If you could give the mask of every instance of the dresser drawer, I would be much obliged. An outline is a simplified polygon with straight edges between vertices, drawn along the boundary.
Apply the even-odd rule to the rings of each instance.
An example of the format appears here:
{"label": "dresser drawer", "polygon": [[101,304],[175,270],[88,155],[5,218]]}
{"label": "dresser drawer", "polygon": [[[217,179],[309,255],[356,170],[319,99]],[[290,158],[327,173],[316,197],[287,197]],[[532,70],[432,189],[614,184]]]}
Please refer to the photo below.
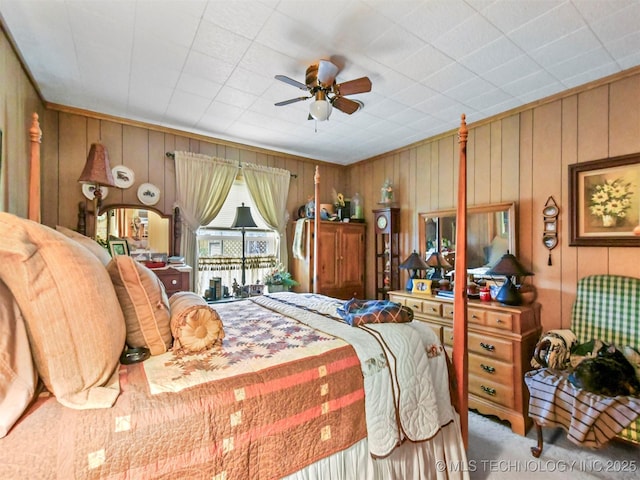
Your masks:
{"label": "dresser drawer", "polygon": [[399,296],[391,294],[389,294],[389,300],[392,302],[397,303],[401,305],[406,306],[407,302],[407,299],[404,297]]}
{"label": "dresser drawer", "polygon": [[449,303],[443,305],[443,311],[442,316],[445,318],[453,319],[454,313],[454,308],[453,304]]}
{"label": "dresser drawer", "polygon": [[510,313],[499,312],[493,311],[486,311],[486,325],[490,327],[498,328],[507,330],[511,331],[513,327],[513,315]]}
{"label": "dresser drawer", "polygon": [[503,385],[485,378],[470,374],[469,377],[469,393],[486,399],[510,408],[514,406],[514,391],[512,385]]}
{"label": "dresser drawer", "polygon": [[512,342],[485,335],[468,332],[468,348],[470,352],[474,352],[487,357],[499,359],[509,363],[513,362],[513,355]]}
{"label": "dresser drawer", "polygon": [[190,290],[189,279],[189,272],[182,272],[169,268],[171,269],[155,270],[154,271],[164,286],[167,294],[169,296],[174,293],[181,291],[186,291]]}
{"label": "dresser drawer", "polygon": [[422,313],[435,316],[442,317],[442,304],[436,301],[422,300]]}
{"label": "dresser drawer", "polygon": [[468,323],[471,323],[479,325],[484,325],[486,322],[487,311],[483,310],[471,308],[467,308],[467,317]]}
{"label": "dresser drawer", "polygon": [[513,379],[514,365],[500,361],[495,359],[491,359],[474,353],[469,353],[468,358],[469,373],[489,380],[490,381],[499,383],[503,385],[512,385]]}

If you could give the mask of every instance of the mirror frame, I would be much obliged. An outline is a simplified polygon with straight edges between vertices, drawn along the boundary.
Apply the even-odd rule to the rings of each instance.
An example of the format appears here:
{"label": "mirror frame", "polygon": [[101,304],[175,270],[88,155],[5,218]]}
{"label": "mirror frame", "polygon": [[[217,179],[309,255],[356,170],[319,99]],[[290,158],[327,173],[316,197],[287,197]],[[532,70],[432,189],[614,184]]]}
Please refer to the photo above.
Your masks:
{"label": "mirror frame", "polygon": [[[516,231],[517,211],[515,202],[504,202],[502,203],[486,204],[467,207],[467,216],[476,213],[490,213],[507,212],[509,217],[508,228],[508,252],[517,257],[517,242]],[[429,218],[435,218],[456,216],[457,210],[456,208],[419,213],[419,251],[424,259],[427,250],[426,245],[426,220]],[[441,239],[438,239],[438,250],[442,251]],[[470,227],[467,221],[467,229]]]}
{"label": "mirror frame", "polygon": [[[179,255],[179,230],[176,225],[179,224],[179,211],[176,207],[174,214],[167,214],[151,206],[135,204],[129,204],[115,203],[117,204],[102,205],[99,214],[101,215],[112,209],[123,208],[130,209],[147,210],[151,211],[159,216],[168,220],[169,224],[169,253],[168,251],[169,256]],[[95,238],[97,223],[97,218],[93,227],[93,238]]]}

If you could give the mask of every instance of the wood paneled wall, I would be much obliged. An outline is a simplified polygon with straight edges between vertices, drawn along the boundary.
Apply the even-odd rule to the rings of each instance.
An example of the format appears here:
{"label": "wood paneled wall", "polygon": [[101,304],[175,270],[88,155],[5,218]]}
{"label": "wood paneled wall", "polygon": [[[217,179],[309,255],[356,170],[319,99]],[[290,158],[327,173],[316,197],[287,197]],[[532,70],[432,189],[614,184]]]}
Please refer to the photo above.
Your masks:
{"label": "wood paneled wall", "polygon": [[141,205],[137,198],[137,189],[140,184],[149,182],[159,187],[161,192],[160,202],[155,207],[166,213],[171,213],[175,198],[175,161],[164,154],[177,150],[198,153],[289,170],[297,178],[291,178],[287,208],[292,220],[296,218],[298,207],[314,194],[314,174],[316,165],[321,165],[321,197],[330,203],[332,188],[343,192],[346,184],[345,167],[233,144],[213,140],[193,135],[131,124],[126,122],[103,118],[91,113],[84,114],[50,109],[46,114],[43,130],[48,137],[44,147],[43,223],[53,226],[58,224],[74,229],[77,223],[78,203],[85,200],[77,180],[84,166],[91,143],[101,141],[107,148],[112,166],[125,165],[135,172],[135,184],[127,189],[110,188],[103,205],[118,203]]}
{"label": "wood paneled wall", "polygon": [[44,106],[37,91],[29,79],[3,30],[0,30],[0,129],[3,134],[0,156],[0,211],[10,212],[23,217],[27,217],[28,209],[29,151],[30,153],[29,134],[33,112],[38,113],[42,117]]}
{"label": "wood paneled wall", "polygon": [[[568,164],[640,152],[640,69],[636,68],[605,81],[537,103],[525,109],[469,126],[468,155],[468,204],[480,204],[516,201],[518,210],[517,232],[517,257],[536,274],[526,280],[537,287],[538,301],[542,304],[542,322],[545,329],[568,327],[578,279],[590,274],[608,273],[640,277],[640,247],[569,247]],[[425,250],[418,243],[418,213],[455,207],[458,152],[457,131],[351,166],[349,170],[350,188],[364,195],[368,238],[373,238],[372,211],[380,197],[379,189],[387,177],[394,183],[396,200],[401,208],[401,258],[405,258],[415,249]],[[560,208],[559,225],[559,245],[552,252],[552,266],[547,265],[548,251],[542,243],[543,224],[541,211],[549,196],[553,196]],[[373,297],[375,283],[373,241],[367,241],[367,296]],[[401,286],[406,280],[406,272],[402,272]]]}

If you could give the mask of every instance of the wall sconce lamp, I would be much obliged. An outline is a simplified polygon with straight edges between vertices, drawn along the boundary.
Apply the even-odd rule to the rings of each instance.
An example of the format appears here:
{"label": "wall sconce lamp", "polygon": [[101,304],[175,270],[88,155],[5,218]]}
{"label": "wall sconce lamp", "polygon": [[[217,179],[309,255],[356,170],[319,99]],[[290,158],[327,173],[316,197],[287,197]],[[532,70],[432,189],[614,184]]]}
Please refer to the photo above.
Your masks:
{"label": "wall sconce lamp", "polygon": [[231,227],[233,229],[240,229],[242,234],[242,275],[241,279],[243,287],[246,282],[245,270],[246,266],[245,247],[245,229],[258,227],[253,219],[250,211],[250,207],[246,206],[242,202],[242,205],[237,207],[236,212],[236,216]]}
{"label": "wall sconce lamp", "polygon": [[405,287],[407,291],[411,291],[413,288],[413,280],[419,277],[419,270],[428,270],[429,267],[418,253],[414,250],[406,260],[399,265],[399,269],[405,269],[409,270],[409,277]]}
{"label": "wall sconce lamp", "polygon": [[444,275],[446,269],[450,269],[452,266],[444,257],[441,253],[436,251],[431,254],[427,260],[426,264],[433,269],[428,276],[429,279],[438,280],[442,279]]}
{"label": "wall sconce lamp", "polygon": [[522,298],[519,290],[516,286],[517,281],[517,277],[529,276],[534,274],[523,267],[518,261],[515,256],[507,252],[496,264],[493,268],[486,272],[489,275],[505,276],[506,280],[496,295],[496,300],[501,303],[507,305],[522,305]]}
{"label": "wall sconce lamp", "polygon": [[102,200],[102,195],[101,186],[116,187],[113,176],[106,147],[100,143],[93,143],[91,147],[82,173],[78,180],[79,183],[92,185],[94,189],[93,193],[94,197],[94,209],[95,217],[98,218]]}

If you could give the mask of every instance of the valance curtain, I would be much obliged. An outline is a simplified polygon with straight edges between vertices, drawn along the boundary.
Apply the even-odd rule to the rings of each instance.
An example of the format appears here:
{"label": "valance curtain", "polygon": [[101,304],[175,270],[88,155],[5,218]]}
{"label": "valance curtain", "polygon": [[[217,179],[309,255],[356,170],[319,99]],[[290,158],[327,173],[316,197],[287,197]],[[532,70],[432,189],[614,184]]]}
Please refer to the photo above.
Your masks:
{"label": "valance curtain", "polygon": [[288,256],[286,236],[286,229],[289,217],[287,210],[287,202],[290,178],[290,171],[259,165],[243,163],[241,167],[247,188],[258,211],[269,227],[278,232],[278,245],[280,260],[284,267],[288,269]]}
{"label": "valance curtain", "polygon": [[[175,151],[176,182],[176,205],[180,210],[180,217],[182,222],[181,245],[182,254],[187,264],[197,268],[196,262],[197,242],[196,233],[199,227],[210,223],[221,209],[226,199],[239,170],[238,162],[194,153]],[[200,291],[197,282],[198,275],[193,275],[192,283],[195,291]]]}

